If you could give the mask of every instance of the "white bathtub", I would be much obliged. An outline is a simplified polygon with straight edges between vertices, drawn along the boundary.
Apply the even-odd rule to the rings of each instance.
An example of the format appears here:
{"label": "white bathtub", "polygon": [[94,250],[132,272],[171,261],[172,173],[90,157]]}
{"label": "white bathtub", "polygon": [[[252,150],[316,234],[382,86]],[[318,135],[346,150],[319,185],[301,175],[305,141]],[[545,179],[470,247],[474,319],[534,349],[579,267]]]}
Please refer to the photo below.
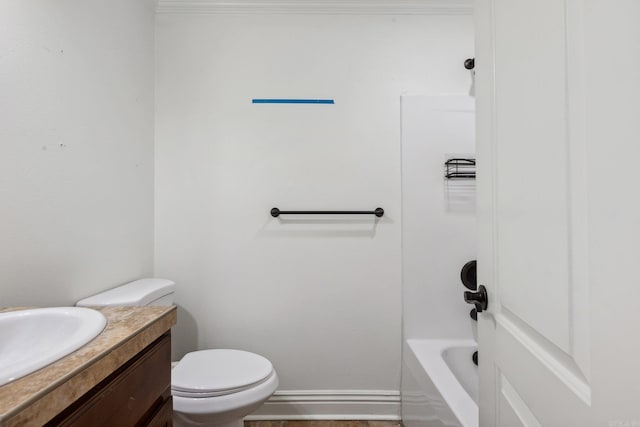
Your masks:
{"label": "white bathtub", "polygon": [[474,340],[407,340],[404,347],[403,364],[403,387],[402,394],[403,420],[406,427],[478,427],[478,375],[477,368],[472,361],[472,354],[478,348]]}

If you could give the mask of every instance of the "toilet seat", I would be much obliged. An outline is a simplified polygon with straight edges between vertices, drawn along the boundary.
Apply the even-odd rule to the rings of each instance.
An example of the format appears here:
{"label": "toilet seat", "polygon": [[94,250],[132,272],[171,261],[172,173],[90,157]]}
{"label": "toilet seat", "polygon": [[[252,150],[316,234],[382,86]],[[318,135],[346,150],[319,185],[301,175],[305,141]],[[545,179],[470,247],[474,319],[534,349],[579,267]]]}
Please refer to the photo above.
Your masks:
{"label": "toilet seat", "polygon": [[255,387],[267,381],[274,372],[271,362],[262,356],[241,350],[215,349],[192,352],[185,355],[172,371],[171,391],[173,396],[193,398],[207,398],[238,393]]}

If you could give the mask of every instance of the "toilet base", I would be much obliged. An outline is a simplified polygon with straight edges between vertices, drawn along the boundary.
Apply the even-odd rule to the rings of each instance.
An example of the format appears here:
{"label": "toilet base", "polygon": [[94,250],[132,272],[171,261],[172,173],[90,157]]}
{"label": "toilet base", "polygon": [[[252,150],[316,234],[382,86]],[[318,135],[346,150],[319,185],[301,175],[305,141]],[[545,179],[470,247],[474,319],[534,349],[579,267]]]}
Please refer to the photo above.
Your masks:
{"label": "toilet base", "polygon": [[257,409],[275,392],[279,383],[277,374],[274,370],[271,375],[263,382],[245,390],[225,395],[211,397],[193,398],[173,395],[173,421],[175,427],[244,427],[243,418]]}
{"label": "toilet base", "polygon": [[215,425],[215,427],[244,427],[244,423],[243,419],[239,419],[237,420],[231,421],[226,423],[218,424]]}
{"label": "toilet base", "polygon": [[244,423],[243,419],[238,419],[230,421],[219,423],[196,423],[198,424],[190,423],[184,423],[174,417],[174,427],[191,427],[195,426],[202,427],[244,427]]}

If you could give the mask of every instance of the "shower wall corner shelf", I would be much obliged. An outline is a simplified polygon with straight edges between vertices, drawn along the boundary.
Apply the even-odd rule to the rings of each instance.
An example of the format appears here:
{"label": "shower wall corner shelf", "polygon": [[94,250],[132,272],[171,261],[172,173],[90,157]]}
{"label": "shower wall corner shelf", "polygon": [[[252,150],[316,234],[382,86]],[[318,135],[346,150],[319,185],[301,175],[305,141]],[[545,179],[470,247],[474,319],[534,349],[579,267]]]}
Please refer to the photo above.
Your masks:
{"label": "shower wall corner shelf", "polygon": [[475,158],[452,158],[447,160],[444,164],[445,168],[445,179],[451,180],[460,179],[476,179],[476,162]]}

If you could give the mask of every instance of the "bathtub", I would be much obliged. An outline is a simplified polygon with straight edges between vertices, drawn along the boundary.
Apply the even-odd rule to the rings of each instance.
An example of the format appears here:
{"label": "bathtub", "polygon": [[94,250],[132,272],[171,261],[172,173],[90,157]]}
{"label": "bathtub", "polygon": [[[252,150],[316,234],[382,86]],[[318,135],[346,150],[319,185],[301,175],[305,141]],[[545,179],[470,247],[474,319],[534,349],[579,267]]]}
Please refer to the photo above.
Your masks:
{"label": "bathtub", "polygon": [[474,340],[416,340],[410,339],[405,342],[403,357],[402,413],[405,427],[478,427],[478,371],[472,360],[472,354],[478,348]]}

